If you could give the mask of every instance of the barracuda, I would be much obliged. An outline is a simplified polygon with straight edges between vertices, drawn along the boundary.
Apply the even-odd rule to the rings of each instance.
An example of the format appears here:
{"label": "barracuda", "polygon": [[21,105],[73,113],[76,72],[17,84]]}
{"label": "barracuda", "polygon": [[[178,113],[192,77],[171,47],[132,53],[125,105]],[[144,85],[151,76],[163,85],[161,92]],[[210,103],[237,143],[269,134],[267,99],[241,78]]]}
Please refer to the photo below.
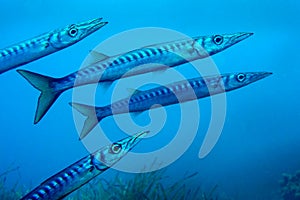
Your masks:
{"label": "barracuda", "polygon": [[[23,70],[18,70],[19,73],[36,88],[42,92],[39,98],[34,121],[35,124],[39,122],[59,96],[65,91],[74,87],[101,82],[110,82],[125,77],[166,69],[166,66],[173,67],[198,59],[204,58],[215,54],[228,48],[252,35],[252,33],[236,33],[234,34],[227,34],[195,37],[191,39],[186,39],[148,46],[143,48],[131,51],[127,53],[111,57],[98,53],[94,53],[98,61],[80,70],[61,78],[55,78],[49,77]],[[159,65],[147,65],[145,64],[157,63]]]}
{"label": "barracuda", "polygon": [[108,169],[117,162],[129,152],[141,139],[147,135],[148,131],[145,131],[132,136],[121,140],[110,145],[108,145],[93,153],[81,159],[45,181],[37,187],[22,198],[22,200],[48,200],[61,199],[65,197],[72,192],[76,190],[100,174]]}
{"label": "barracuda", "polygon": [[0,50],[0,74],[12,69],[16,68],[20,66],[45,56],[58,51],[74,44],[96,31],[108,23],[106,22],[101,22],[102,18],[94,19],[79,23],[70,25],[64,28],[59,29],[43,34],[32,39],[21,42],[10,47],[5,48]]}
{"label": "barracuda", "polygon": [[136,91],[132,96],[113,103],[113,104],[102,107],[95,107],[87,105],[75,103],[70,103],[74,108],[87,117],[82,130],[80,137],[82,139],[104,118],[113,115],[131,112],[142,112],[149,109],[155,108],[159,105],[164,106],[185,102],[233,90],[240,88],[264,78],[272,74],[269,72],[248,72],[246,73],[241,73],[227,74],[205,77],[190,79],[189,80],[176,82],[170,85],[157,87],[149,90],[141,91]]}

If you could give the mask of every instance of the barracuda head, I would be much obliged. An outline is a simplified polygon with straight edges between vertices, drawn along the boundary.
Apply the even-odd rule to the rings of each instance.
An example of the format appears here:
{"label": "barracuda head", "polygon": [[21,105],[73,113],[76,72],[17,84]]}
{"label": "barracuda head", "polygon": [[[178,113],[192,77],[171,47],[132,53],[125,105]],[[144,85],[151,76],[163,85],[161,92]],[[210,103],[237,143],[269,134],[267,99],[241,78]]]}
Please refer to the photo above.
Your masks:
{"label": "barracuda head", "polygon": [[226,92],[227,91],[233,90],[247,85],[257,81],[266,77],[272,74],[271,72],[247,72],[243,73],[229,74],[223,75],[223,79]]}
{"label": "barracuda head", "polygon": [[113,165],[117,162],[129,152],[132,148],[136,146],[136,144],[140,142],[142,138],[144,138],[149,132],[150,131],[146,131],[139,133],[121,140],[110,145],[106,146],[94,153],[94,157],[99,161],[109,167]]}
{"label": "barracuda head", "polygon": [[108,23],[109,22],[101,22],[102,18],[97,18],[95,19],[89,20],[81,23],[73,24],[62,29],[54,31],[49,41],[51,46],[58,49],[67,47],[79,41],[98,30],[102,27]]}
{"label": "barracuda head", "polygon": [[197,49],[198,49],[198,53],[203,56],[205,55],[208,56],[213,55],[228,48],[233,45],[253,35],[253,33],[249,33],[241,32],[242,33],[226,34],[217,35],[198,37],[194,38],[194,39],[199,45]]}

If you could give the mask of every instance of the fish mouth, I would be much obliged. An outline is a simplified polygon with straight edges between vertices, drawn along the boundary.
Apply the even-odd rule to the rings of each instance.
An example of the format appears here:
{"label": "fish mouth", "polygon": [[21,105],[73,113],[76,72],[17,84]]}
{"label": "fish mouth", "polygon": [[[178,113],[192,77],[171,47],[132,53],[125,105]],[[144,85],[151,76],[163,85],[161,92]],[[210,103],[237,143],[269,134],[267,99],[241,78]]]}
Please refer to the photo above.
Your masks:
{"label": "fish mouth", "polygon": [[134,135],[132,139],[133,141],[133,145],[134,145],[139,141],[145,137],[146,135],[150,133],[150,131],[145,131],[138,133]]}
{"label": "fish mouth", "polygon": [[90,34],[98,30],[107,24],[109,23],[107,22],[102,22],[102,19],[104,18],[97,18],[90,20],[79,25],[79,28],[82,29],[86,29],[85,34],[89,35]]}
{"label": "fish mouth", "polygon": [[242,33],[238,33],[231,35],[230,43],[233,44],[235,44],[253,35],[255,33],[245,32],[240,32]]}
{"label": "fish mouth", "polygon": [[260,72],[259,74],[258,72],[258,77],[256,78],[262,79],[273,74],[272,72]]}
{"label": "fish mouth", "polygon": [[257,73],[253,73],[251,78],[250,80],[251,82],[255,82],[262,79],[267,77],[273,74],[272,72],[255,72]]}
{"label": "fish mouth", "polygon": [[127,151],[129,151],[139,143],[150,131],[143,131],[138,133],[134,135],[133,135],[128,143],[129,148],[128,149]]}
{"label": "fish mouth", "polygon": [[144,131],[142,132],[137,134],[138,139],[139,138],[143,138],[148,134],[151,132],[147,130],[148,131]]}

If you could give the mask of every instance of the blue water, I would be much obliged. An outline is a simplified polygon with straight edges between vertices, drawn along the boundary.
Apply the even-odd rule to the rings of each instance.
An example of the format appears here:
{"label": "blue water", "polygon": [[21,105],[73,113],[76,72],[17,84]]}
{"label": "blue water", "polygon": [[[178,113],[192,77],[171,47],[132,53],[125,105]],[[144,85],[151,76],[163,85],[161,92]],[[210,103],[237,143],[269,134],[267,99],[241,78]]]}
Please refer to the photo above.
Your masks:
{"label": "blue water", "polygon": [[[274,72],[272,76],[246,87],[227,94],[227,110],[225,124],[220,138],[213,150],[203,159],[198,159],[198,153],[211,117],[209,98],[198,101],[201,109],[201,122],[195,139],[189,149],[177,160],[168,167],[168,173],[173,177],[179,177],[187,171],[200,173],[194,183],[208,189],[217,183],[219,192],[235,199],[280,199],[279,179],[284,172],[293,173],[300,168],[300,131],[299,76],[300,72],[299,49],[300,37],[299,20],[300,2],[295,0],[235,1],[197,1],[159,0],[148,1],[96,1],[88,0],[81,2],[28,0],[24,1],[13,0],[1,2],[0,13],[1,40],[0,47],[5,47],[56,28],[97,17],[103,17],[109,24],[87,38],[71,47],[21,67],[21,68],[55,77],[63,76],[78,69],[88,52],[108,37],[133,28],[154,27],[168,28],[192,36],[222,33],[253,32],[253,36],[223,52],[212,57],[221,72],[266,71]],[[9,168],[12,164],[20,167],[17,175],[10,177],[9,183],[18,182],[26,188],[31,188],[55,173],[89,153],[78,139],[78,134],[74,124],[72,110],[68,104],[72,98],[72,92],[68,91],[62,95],[39,124],[33,126],[33,118],[39,93],[13,70],[2,75],[0,79],[1,91],[1,111],[0,172]],[[156,147],[161,147],[169,142],[177,123],[180,119],[179,105],[167,107],[166,112],[172,122],[166,123],[166,127],[158,134],[159,140],[154,137],[141,142],[136,151],[152,150]],[[101,124],[107,135],[115,133],[114,141],[125,137],[114,123],[113,118],[109,118]],[[143,113],[135,119],[140,125],[150,121],[147,114]],[[100,103],[107,104],[108,96]],[[177,69],[184,74],[184,66]],[[118,45],[114,50],[118,53]],[[195,74],[187,74],[193,78]],[[120,43],[120,50],[124,44]]]}

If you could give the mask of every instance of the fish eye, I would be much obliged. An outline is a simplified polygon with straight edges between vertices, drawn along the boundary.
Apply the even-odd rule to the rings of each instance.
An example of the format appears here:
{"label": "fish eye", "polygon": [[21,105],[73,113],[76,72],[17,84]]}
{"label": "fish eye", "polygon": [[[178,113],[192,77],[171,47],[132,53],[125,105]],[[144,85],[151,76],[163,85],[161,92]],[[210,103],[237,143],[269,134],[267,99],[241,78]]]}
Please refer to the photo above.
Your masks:
{"label": "fish eye", "polygon": [[71,28],[68,33],[71,37],[75,37],[77,35],[78,31],[79,30],[75,28]]}
{"label": "fish eye", "polygon": [[120,152],[122,148],[120,144],[115,143],[111,145],[110,151],[115,154],[121,153]]}
{"label": "fish eye", "polygon": [[219,35],[216,35],[213,39],[214,43],[218,45],[222,44],[223,42],[223,37]]}
{"label": "fish eye", "polygon": [[240,82],[244,81],[246,78],[245,74],[240,73],[240,74],[237,75],[237,80]]}

